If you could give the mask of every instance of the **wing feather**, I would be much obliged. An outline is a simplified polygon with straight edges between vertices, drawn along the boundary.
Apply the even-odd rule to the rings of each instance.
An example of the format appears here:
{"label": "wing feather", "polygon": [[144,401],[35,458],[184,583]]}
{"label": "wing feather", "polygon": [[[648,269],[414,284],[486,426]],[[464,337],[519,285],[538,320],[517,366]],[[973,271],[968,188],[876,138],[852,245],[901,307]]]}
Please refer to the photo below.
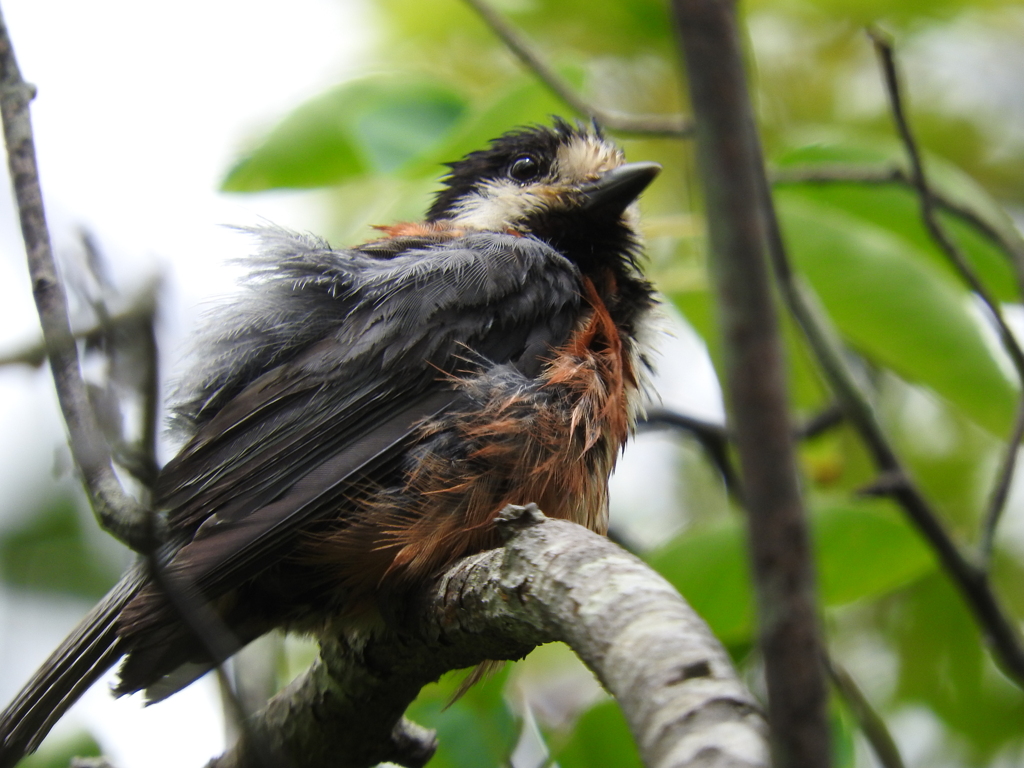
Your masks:
{"label": "wing feather", "polygon": [[567,339],[581,300],[577,268],[549,246],[531,238],[483,232],[445,241],[414,240],[400,253],[333,251],[321,242],[275,229],[261,232],[264,242],[241,302],[215,317],[213,328],[199,344],[210,353],[207,362],[182,383],[175,419],[192,437],[161,474],[156,492],[174,534],[183,544],[170,560],[170,568],[185,573],[207,595],[222,594],[271,564],[302,526],[321,515],[336,514],[355,482],[384,481],[414,440],[419,423],[455,406],[460,396],[448,383],[446,374],[493,364],[512,364],[534,376],[552,348]]}

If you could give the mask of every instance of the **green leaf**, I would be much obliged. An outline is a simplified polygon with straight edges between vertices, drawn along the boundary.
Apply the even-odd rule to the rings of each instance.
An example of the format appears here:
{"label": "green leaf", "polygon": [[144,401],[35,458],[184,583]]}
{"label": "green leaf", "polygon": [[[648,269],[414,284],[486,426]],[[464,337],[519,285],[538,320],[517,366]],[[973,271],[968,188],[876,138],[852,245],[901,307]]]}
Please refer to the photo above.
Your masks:
{"label": "green leaf", "polygon": [[[889,230],[914,245],[921,253],[958,282],[963,281],[947,256],[938,248],[922,221],[918,195],[906,185],[851,183],[785,184],[776,188],[784,194],[799,194],[814,202],[827,204]],[[817,143],[808,144],[782,152],[776,161],[781,168],[839,165],[843,167],[873,169],[907,165],[901,146],[893,139],[886,137],[866,137],[841,134]],[[1009,255],[1004,253],[974,227],[951,215],[940,213],[940,218],[986,287],[1001,301],[1020,301],[1019,290]],[[1021,237],[1003,208],[972,179],[955,166],[934,155],[925,153],[924,160],[929,183],[946,198],[978,213],[1009,241],[1020,243]]]}
{"label": "green leaf", "polygon": [[822,601],[828,606],[839,606],[864,598],[882,595],[909,584],[936,567],[935,558],[918,533],[908,525],[892,503],[874,500],[852,500],[824,504],[818,508],[814,516],[814,544],[817,554],[819,588]]}
{"label": "green leaf", "polygon": [[[513,126],[537,123],[549,124],[552,115],[564,115],[570,110],[533,76],[524,75],[513,80],[503,89],[484,103],[475,106],[453,130],[448,138],[427,152],[421,153],[418,161],[409,167],[408,173],[415,175],[435,174],[440,164],[457,160],[470,152],[486,147],[489,142],[505,133]],[[577,84],[583,76],[578,68],[563,68],[560,72],[570,83]]]}
{"label": "green leaf", "polygon": [[616,701],[604,701],[594,706],[581,715],[568,741],[558,752],[555,759],[561,768],[604,768],[609,765],[618,768],[642,768],[637,749],[624,717]]}
{"label": "green leaf", "polygon": [[1004,434],[1012,420],[1018,392],[991,351],[971,310],[971,294],[938,268],[911,243],[863,219],[856,218],[835,207],[810,201],[805,195],[782,190],[777,198],[784,232],[795,266],[813,285],[840,332],[863,353],[912,382],[924,384],[959,407],[974,420],[996,434]]}
{"label": "green leaf", "polygon": [[277,126],[257,148],[233,167],[222,184],[222,190],[251,192],[275,188],[310,188],[337,184],[373,171],[385,173],[394,171],[443,139],[460,118],[465,106],[464,100],[448,87],[429,81],[412,82],[376,77],[346,84],[303,104]]}
{"label": "green leaf", "polygon": [[510,666],[506,664],[502,670],[474,686],[461,698],[445,709],[466,673],[457,672],[446,675],[437,683],[425,687],[407,712],[407,716],[414,721],[437,730],[439,746],[436,754],[430,763],[431,768],[495,768],[506,765],[519,733],[518,721],[508,706],[503,693]]}
{"label": "green leaf", "polygon": [[[839,503],[824,501],[818,505],[811,517],[822,602],[830,606],[839,606],[856,600],[876,597],[901,588],[935,568],[934,559],[917,535],[886,500],[851,500]],[[685,532],[647,558],[649,563],[672,583],[710,626],[715,635],[727,646],[739,645],[749,641],[753,630],[754,609],[748,569],[744,530],[737,519],[723,523]]]}
{"label": "green leaf", "polygon": [[44,741],[39,751],[26,757],[18,764],[19,768],[66,768],[74,757],[96,757],[102,754],[101,749],[97,742],[86,731],[81,731],[69,737],[55,739],[48,739]]}
{"label": "green leaf", "polygon": [[35,590],[54,591],[93,599],[102,596],[117,580],[118,572],[95,552],[86,539],[81,519],[72,502],[65,498],[40,511],[23,525],[8,532],[0,540],[0,577],[9,585]]}
{"label": "green leaf", "polygon": [[667,578],[710,626],[714,634],[727,646],[747,641],[752,633],[754,616],[745,544],[741,527],[737,520],[733,519],[726,523],[685,532],[647,558],[650,565]]}
{"label": "green leaf", "polygon": [[353,131],[377,172],[387,173],[394,171],[417,158],[443,140],[458,123],[466,107],[465,101],[450,89],[434,84],[420,84],[401,87],[379,95],[381,100],[369,104],[356,119]]}
{"label": "green leaf", "polygon": [[884,619],[899,656],[896,705],[927,706],[958,738],[953,742],[962,749],[966,746],[970,755],[952,755],[951,764],[992,765],[997,753],[1018,755],[1023,743],[1021,725],[1024,721],[1024,700],[1019,689],[994,668],[976,623],[945,575],[936,573],[916,584],[885,612]]}
{"label": "green leaf", "polygon": [[[856,27],[863,27],[880,24],[909,26],[915,23],[922,25],[928,20],[949,20],[964,10],[977,9],[977,0],[905,0],[895,3],[884,0],[815,0],[811,2],[793,3],[790,8],[809,15],[820,23],[823,19],[828,18]],[[751,8],[769,8],[775,11],[787,4],[772,0],[757,0]],[[1010,4],[1010,0],[992,0],[990,5]]]}

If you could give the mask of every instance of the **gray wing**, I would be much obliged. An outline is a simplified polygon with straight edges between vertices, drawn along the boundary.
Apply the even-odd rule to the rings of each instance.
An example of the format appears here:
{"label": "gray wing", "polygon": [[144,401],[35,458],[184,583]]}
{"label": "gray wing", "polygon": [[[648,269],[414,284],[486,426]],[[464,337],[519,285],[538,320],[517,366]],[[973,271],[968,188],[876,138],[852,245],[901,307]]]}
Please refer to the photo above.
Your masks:
{"label": "gray wing", "polygon": [[191,439],[161,473],[156,493],[180,546],[169,563],[208,595],[221,594],[269,566],[304,523],[336,511],[354,483],[384,478],[411,443],[419,422],[455,406],[460,396],[445,380],[445,374],[492,364],[511,364],[534,376],[551,350],[567,338],[580,305],[580,278],[574,266],[550,247],[534,239],[484,232],[438,244],[418,243],[386,258],[360,251],[331,251],[325,244],[272,229],[245,302],[222,316],[207,342],[208,362],[185,386],[177,419],[195,431]]}

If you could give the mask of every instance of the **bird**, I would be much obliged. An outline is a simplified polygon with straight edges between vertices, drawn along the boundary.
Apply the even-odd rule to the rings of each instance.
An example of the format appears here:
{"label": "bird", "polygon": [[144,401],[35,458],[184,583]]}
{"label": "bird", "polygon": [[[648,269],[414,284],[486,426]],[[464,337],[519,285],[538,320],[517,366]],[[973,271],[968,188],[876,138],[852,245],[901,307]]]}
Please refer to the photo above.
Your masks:
{"label": "bird", "polygon": [[[83,691],[120,660],[117,695],[144,691],[151,702],[169,696],[274,627],[312,634],[332,632],[385,613],[386,601],[421,584],[461,557],[500,545],[493,521],[506,505],[536,503],[546,514],[607,533],[608,478],[643,406],[657,299],[642,270],[643,254],[635,202],[662,169],[652,161],[627,163],[621,149],[596,125],[558,119],[511,130],[452,164],[423,220],[380,226],[373,240],[337,251],[321,239],[271,226],[250,230],[260,242],[236,297],[215,311],[197,335],[192,365],[177,383],[169,421],[182,447],[160,471],[152,493],[162,540],[150,558],[133,566],[42,666],[0,716],[0,768],[9,768],[32,750]],[[217,643],[204,642],[195,625],[184,620],[175,592],[191,597],[225,633]]]}

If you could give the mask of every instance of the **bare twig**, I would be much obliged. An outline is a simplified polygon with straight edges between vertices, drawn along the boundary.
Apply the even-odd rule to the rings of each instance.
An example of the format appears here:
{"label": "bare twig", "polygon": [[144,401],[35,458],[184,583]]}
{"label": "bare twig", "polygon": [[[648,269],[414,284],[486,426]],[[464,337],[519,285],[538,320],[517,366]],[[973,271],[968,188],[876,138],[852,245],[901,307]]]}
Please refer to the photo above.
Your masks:
{"label": "bare twig", "polygon": [[[510,539],[503,548],[465,558],[415,595],[392,632],[376,634],[357,645],[341,637],[321,645],[320,659],[305,676],[276,697],[253,724],[270,738],[281,753],[291,755],[297,768],[371,766],[388,759],[409,766],[423,765],[434,749],[431,737],[400,717],[421,686],[446,671],[490,659],[519,658],[539,643],[560,639],[572,647],[620,703],[645,765],[651,768],[750,768],[768,765],[766,726],[756,700],[740,683],[722,646],[676,591],[650,568],[600,536],[566,521],[544,519],[533,505],[506,510],[504,526]],[[244,741],[212,764],[218,768],[251,766],[250,747]]]}
{"label": "bare twig", "polygon": [[1012,431],[1007,443],[997,475],[997,479],[991,491],[987,505],[978,546],[981,562],[986,571],[990,569],[997,529],[1004,511],[1014,477],[1021,443],[1024,438],[1024,402],[1020,402],[1018,406]]}
{"label": "bare twig", "polygon": [[813,184],[844,184],[851,183],[868,185],[907,184],[911,181],[903,169],[895,165],[867,166],[842,163],[828,163],[803,166],[776,168],[771,170],[769,177],[772,185]]}
{"label": "bare twig", "polygon": [[[742,506],[744,497],[742,485],[733,465],[729,452],[732,436],[726,427],[706,421],[667,408],[651,408],[638,426],[642,430],[647,429],[670,428],[689,433],[698,441],[711,462],[719,472],[726,490],[738,504]],[[794,430],[794,438],[798,440],[812,439],[841,424],[845,418],[842,409],[838,404],[833,403]]]}
{"label": "bare twig", "polygon": [[884,721],[878,714],[849,673],[833,659],[826,657],[825,661],[830,680],[847,705],[876,756],[880,765],[884,768],[905,768],[898,748]]}
{"label": "bare twig", "polygon": [[639,426],[649,428],[669,427],[690,433],[697,440],[721,475],[726,489],[738,500],[742,499],[742,489],[729,455],[729,446],[730,436],[726,427],[699,419],[665,408],[651,408]]}
{"label": "bare twig", "polygon": [[28,106],[34,90],[21,78],[5,22],[0,15],[0,103],[10,171],[27,253],[34,294],[60,405],[69,433],[71,451],[82,477],[100,525],[136,551],[144,551],[149,547],[145,510],[122,489],[113,469],[109,448],[103,438],[81,376],[76,345],[69,323],[66,296],[52,253],[41,194]]}
{"label": "bare twig", "polygon": [[845,419],[843,410],[838,403],[832,403],[811,417],[796,430],[797,439],[808,440],[817,437],[835,428],[843,423]]}
{"label": "bare twig", "polygon": [[159,428],[160,383],[159,352],[156,334],[156,315],[155,310],[137,318],[133,332],[133,339],[138,349],[139,367],[141,371],[137,384],[137,394],[141,404],[140,413],[141,427],[137,440],[132,448],[133,473],[150,489],[154,486],[159,469],[157,458],[157,447]]}
{"label": "bare twig", "polygon": [[[916,189],[912,177],[903,169],[896,166],[868,167],[843,164],[828,164],[806,167],[791,167],[775,169],[770,176],[774,185],[803,184],[857,184],[874,185],[895,184]],[[932,202],[936,208],[958,219],[974,229],[1008,257],[1016,279],[1018,291],[1024,296],[1024,238],[1014,230],[998,226],[983,215],[962,202],[953,199],[931,187]]]}
{"label": "bare twig", "polygon": [[807,524],[799,489],[785,383],[783,358],[764,247],[765,171],[747,88],[733,2],[726,0],[674,0],[673,5],[676,28],[681,40],[696,125],[698,164],[705,192],[713,269],[718,297],[727,370],[726,380],[746,494],[754,577],[758,603],[760,642],[765,660],[774,760],[779,768],[829,766],[831,759],[825,683]]}
{"label": "bare twig", "polygon": [[869,34],[880,60],[894,121],[909,158],[912,182],[919,195],[922,219],[932,238],[958,270],[965,281],[985,305],[994,321],[1001,340],[1018,374],[1022,394],[1010,440],[1006,448],[1000,470],[984,519],[979,550],[986,569],[990,559],[996,530],[1003,511],[1013,477],[1021,438],[1024,433],[1024,353],[1002,313],[1000,306],[977,275],[964,254],[937,218],[935,197],[927,179],[920,151],[904,109],[901,87],[891,39],[878,30],[869,30]]}
{"label": "bare twig", "polygon": [[[97,338],[111,327],[116,329],[122,326],[134,326],[139,321],[154,314],[154,290],[152,286],[142,293],[124,310],[111,314],[107,323],[97,323],[73,332],[74,340],[89,342]],[[0,356],[0,367],[15,365],[23,365],[36,368],[44,364],[47,359],[47,346],[42,339]]]}
{"label": "bare twig", "polygon": [[616,132],[638,135],[673,138],[686,138],[692,135],[693,123],[680,116],[650,115],[630,115],[598,108],[588,103],[535,52],[520,33],[505,21],[485,0],[465,0],[498,37],[503,41],[507,48],[557,96],[576,112],[594,120],[604,127]]}

